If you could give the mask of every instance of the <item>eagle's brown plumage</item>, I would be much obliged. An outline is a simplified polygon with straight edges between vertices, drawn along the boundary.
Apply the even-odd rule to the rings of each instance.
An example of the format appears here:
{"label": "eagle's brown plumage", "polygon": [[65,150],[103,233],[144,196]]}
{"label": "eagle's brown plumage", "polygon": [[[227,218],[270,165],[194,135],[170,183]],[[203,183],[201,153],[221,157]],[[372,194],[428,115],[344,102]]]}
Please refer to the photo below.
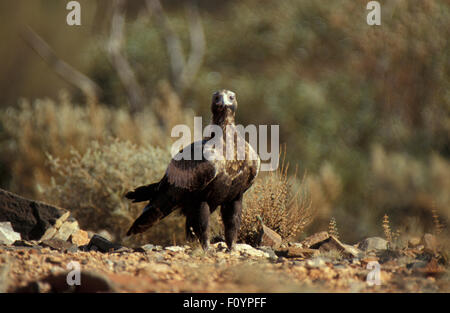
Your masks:
{"label": "eagle's brown plumage", "polygon": [[[139,233],[144,231],[175,210],[180,207],[186,218],[186,233],[189,238],[193,238],[193,233],[199,238],[204,250],[209,247],[209,215],[220,205],[225,229],[225,237],[227,245],[231,249],[236,241],[241,219],[242,199],[244,192],[251,186],[259,171],[260,159],[252,147],[241,136],[239,140],[244,140],[245,157],[242,161],[238,157],[238,139],[234,119],[237,106],[235,94],[227,89],[213,93],[211,108],[213,115],[211,124],[219,126],[222,130],[223,135],[220,139],[223,146],[222,151],[211,144],[210,137],[206,137],[201,141],[190,144],[191,160],[186,160],[179,157],[187,147],[182,150],[171,161],[163,178],[157,183],[139,187],[132,191],[127,193],[126,197],[134,202],[149,201],[143,212],[136,220],[128,231],[127,235]],[[233,148],[234,153],[227,155],[227,148]],[[195,160],[193,155],[202,155],[201,160]],[[237,136],[227,136],[227,132],[235,132]],[[209,157],[205,158],[203,152],[207,152]]]}

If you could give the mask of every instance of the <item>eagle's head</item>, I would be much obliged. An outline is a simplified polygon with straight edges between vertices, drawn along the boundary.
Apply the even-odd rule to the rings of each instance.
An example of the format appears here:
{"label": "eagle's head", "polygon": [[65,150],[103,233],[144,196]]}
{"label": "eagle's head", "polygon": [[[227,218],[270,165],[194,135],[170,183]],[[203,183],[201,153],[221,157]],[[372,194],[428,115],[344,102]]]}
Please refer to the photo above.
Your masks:
{"label": "eagle's head", "polygon": [[235,93],[231,91],[223,89],[224,90],[217,91],[213,94],[212,99],[211,108],[212,112],[214,115],[219,114],[224,114],[230,113],[234,114],[237,108],[237,102]]}

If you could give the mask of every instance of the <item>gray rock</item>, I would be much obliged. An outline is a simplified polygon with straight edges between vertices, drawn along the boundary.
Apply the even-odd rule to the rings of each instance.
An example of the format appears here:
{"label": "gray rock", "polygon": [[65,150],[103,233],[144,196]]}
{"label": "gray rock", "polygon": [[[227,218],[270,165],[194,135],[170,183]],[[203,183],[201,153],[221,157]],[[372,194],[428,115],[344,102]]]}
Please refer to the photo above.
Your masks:
{"label": "gray rock", "polygon": [[274,251],[271,247],[261,246],[263,247],[258,247],[258,250],[260,250],[267,253],[269,256],[270,260],[274,261],[278,259],[278,257],[275,253]]}
{"label": "gray rock", "polygon": [[413,270],[421,268],[425,268],[428,264],[428,262],[426,261],[419,260],[415,261],[406,265],[407,268],[409,269],[413,269]]}
{"label": "gray rock", "polygon": [[438,252],[439,248],[438,242],[435,236],[431,234],[427,233],[423,236],[422,240],[424,245],[424,248],[425,252],[432,253],[434,254]]}
{"label": "gray rock", "polygon": [[275,249],[279,248],[282,242],[282,239],[280,235],[268,227],[261,223],[262,227],[261,231],[259,235],[260,239],[259,240],[259,245],[264,246],[268,246],[274,249]]}
{"label": "gray rock", "polygon": [[85,248],[86,251],[94,250],[95,251],[106,252],[110,252],[121,248],[123,247],[119,244],[113,243],[108,240],[107,239],[96,234],[91,238],[91,239],[87,246]]}
{"label": "gray rock", "polygon": [[326,266],[326,261],[324,258],[320,257],[317,257],[310,259],[306,261],[306,266],[310,268],[317,268]]}
{"label": "gray rock", "polygon": [[341,253],[343,257],[348,258],[358,257],[362,255],[362,252],[356,248],[352,246],[343,243],[335,237],[329,234],[328,238],[325,239],[314,244],[309,247],[313,249],[318,249],[322,252],[326,252],[335,250],[340,252]]}
{"label": "gray rock", "polygon": [[302,247],[307,248],[311,248],[311,247],[327,240],[331,236],[325,231],[317,233],[316,233],[308,237],[301,242]]}
{"label": "gray rock", "polygon": [[57,232],[58,231],[57,228],[53,227],[49,227],[45,232],[41,238],[40,237],[40,241],[42,241],[49,240],[53,238]]}
{"label": "gray rock", "polygon": [[39,249],[40,247],[38,242],[36,241],[18,240],[13,243],[14,246],[23,247],[30,247]]}
{"label": "gray rock", "polygon": [[185,250],[185,248],[180,246],[167,246],[169,247],[165,247],[165,251],[166,250],[174,252],[184,252]]}
{"label": "gray rock", "polygon": [[416,247],[420,245],[421,243],[421,238],[419,237],[413,237],[408,240],[408,246],[411,247]]}
{"label": "gray rock", "polygon": [[366,252],[371,251],[376,251],[387,250],[388,248],[388,241],[380,237],[370,237],[365,239],[358,244],[358,248]]}
{"label": "gray rock", "polygon": [[53,226],[58,229],[61,227],[64,222],[68,220],[70,216],[70,212],[68,211],[64,213],[63,214],[63,215],[57,219],[54,225]]}
{"label": "gray rock", "polygon": [[114,239],[112,235],[106,230],[103,229],[96,233],[100,236],[112,242]]}
{"label": "gray rock", "polygon": [[10,222],[0,222],[0,244],[4,244],[9,245],[13,244],[16,240],[21,240],[21,236],[20,233],[15,232]]}
{"label": "gray rock", "polygon": [[362,252],[357,248],[351,245],[346,244],[342,244],[346,253],[350,254],[355,257],[362,256]]}
{"label": "gray rock", "polygon": [[247,244],[236,244],[232,253],[238,253],[243,256],[260,257],[269,258],[270,256],[268,253],[257,249]]}
{"label": "gray rock", "polygon": [[64,218],[68,213],[68,211],[40,202],[24,198],[10,192],[0,189],[0,221],[7,221],[11,222],[13,229],[17,232],[21,234],[22,239],[29,240],[39,240],[43,236],[47,229],[55,225],[60,218]]}
{"label": "gray rock", "polygon": [[52,238],[54,239],[45,240],[40,243],[42,246],[51,248],[51,249],[60,251],[61,252],[75,252],[78,250],[77,246],[67,241],[65,241],[60,239]]}
{"label": "gray rock", "polygon": [[161,251],[163,250],[162,246],[159,245],[147,244],[140,247],[134,249],[135,252],[148,252],[157,251]]}
{"label": "gray rock", "polygon": [[317,249],[301,248],[294,246],[290,246],[292,247],[287,248],[287,254],[286,256],[290,258],[308,258],[316,256],[321,252]]}
{"label": "gray rock", "polygon": [[62,240],[67,241],[72,234],[79,230],[78,222],[76,221],[65,221],[61,226],[56,233],[53,238]]}

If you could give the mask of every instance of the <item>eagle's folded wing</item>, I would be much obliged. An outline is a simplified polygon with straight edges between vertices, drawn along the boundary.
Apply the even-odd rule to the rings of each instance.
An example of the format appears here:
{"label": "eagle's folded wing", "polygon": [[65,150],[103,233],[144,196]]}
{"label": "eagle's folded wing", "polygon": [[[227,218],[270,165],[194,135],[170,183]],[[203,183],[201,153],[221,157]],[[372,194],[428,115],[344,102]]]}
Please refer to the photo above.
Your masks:
{"label": "eagle's folded wing", "polygon": [[[166,175],[168,183],[176,187],[189,190],[189,191],[200,190],[204,189],[218,174],[221,168],[219,160],[207,160],[203,154],[205,145],[205,141],[201,142],[195,142],[181,150],[171,161],[166,171]],[[190,149],[188,154],[185,149]]]}

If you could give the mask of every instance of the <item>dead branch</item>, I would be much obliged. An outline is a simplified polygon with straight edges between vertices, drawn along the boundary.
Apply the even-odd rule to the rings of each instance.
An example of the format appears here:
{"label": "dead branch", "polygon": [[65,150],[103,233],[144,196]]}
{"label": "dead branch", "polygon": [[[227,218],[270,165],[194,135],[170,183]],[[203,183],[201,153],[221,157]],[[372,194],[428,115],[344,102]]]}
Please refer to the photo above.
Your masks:
{"label": "dead branch", "polygon": [[189,87],[192,83],[198,72],[203,62],[204,57],[206,49],[206,44],[204,32],[203,25],[201,21],[201,17],[199,13],[196,5],[191,5],[186,7],[189,24],[190,38],[190,46],[191,48],[188,60],[181,74],[181,80],[183,89]]}
{"label": "dead branch", "polygon": [[161,29],[163,35],[170,61],[172,81],[176,91],[180,94],[191,85],[202,64],[206,48],[206,45],[203,27],[198,9],[196,5],[188,5],[186,9],[189,23],[190,41],[191,50],[187,62],[183,51],[180,38],[173,30],[159,0],[146,0],[147,8],[150,15],[155,15],[155,20]]}
{"label": "dead branch", "polygon": [[25,41],[61,78],[80,89],[85,94],[88,104],[96,104],[101,93],[101,88],[92,80],[59,58],[51,48],[31,27],[27,26],[21,31],[21,36]]}
{"label": "dead branch", "polygon": [[107,49],[111,62],[117,73],[122,84],[125,89],[130,105],[130,111],[134,113],[141,110],[143,106],[143,92],[129,63],[123,51],[125,18],[124,1],[122,0],[113,0],[113,9],[109,42]]}

